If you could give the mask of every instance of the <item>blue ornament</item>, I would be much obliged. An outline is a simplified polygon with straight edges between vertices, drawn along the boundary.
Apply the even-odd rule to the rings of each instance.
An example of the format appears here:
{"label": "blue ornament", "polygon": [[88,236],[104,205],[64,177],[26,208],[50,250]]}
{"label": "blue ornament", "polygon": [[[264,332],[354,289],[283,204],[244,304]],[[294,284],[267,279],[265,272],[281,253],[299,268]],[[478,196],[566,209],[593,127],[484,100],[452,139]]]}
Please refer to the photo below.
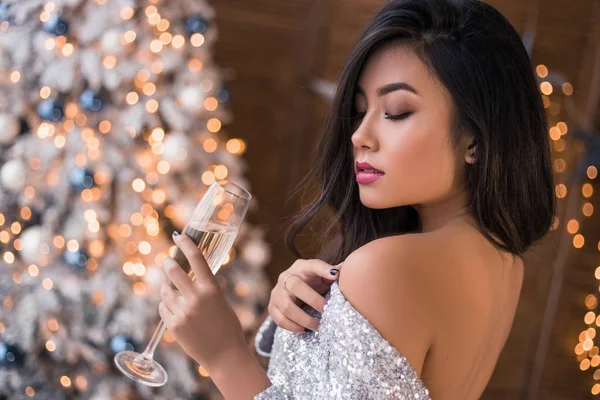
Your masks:
{"label": "blue ornament", "polygon": [[64,114],[64,105],[62,101],[57,99],[47,99],[39,103],[37,111],[40,118],[48,121],[57,122],[63,118]]}
{"label": "blue ornament", "polygon": [[4,342],[0,341],[0,367],[15,368],[21,366],[23,363],[25,355],[23,351],[18,348],[20,347]]}
{"label": "blue ornament", "polygon": [[204,33],[208,26],[208,22],[202,15],[196,14],[188,18],[186,22],[186,31],[191,35],[195,33]]}
{"label": "blue ornament", "polygon": [[88,89],[82,93],[79,99],[81,106],[87,110],[95,112],[100,111],[103,105],[103,102],[99,95],[92,90]]}
{"label": "blue ornament", "polygon": [[215,96],[219,103],[224,103],[228,101],[230,97],[230,93],[227,85],[223,85],[217,92]]}
{"label": "blue ornament", "polygon": [[80,191],[92,188],[95,184],[94,177],[94,173],[92,169],[88,167],[75,167],[71,172],[69,177],[71,186],[74,190]]}
{"label": "blue ornament", "polygon": [[111,339],[110,344],[111,351],[116,354],[121,351],[136,351],[137,345],[136,341],[132,337],[125,335],[121,334],[117,334]]}
{"label": "blue ornament", "polygon": [[53,14],[45,23],[44,21],[43,27],[44,31],[57,36],[66,35],[68,32],[68,25],[62,18],[55,14]]}
{"label": "blue ornament", "polygon": [[80,249],[76,251],[65,250],[63,257],[66,263],[71,267],[76,270],[82,270],[86,267],[89,256],[82,250]]}

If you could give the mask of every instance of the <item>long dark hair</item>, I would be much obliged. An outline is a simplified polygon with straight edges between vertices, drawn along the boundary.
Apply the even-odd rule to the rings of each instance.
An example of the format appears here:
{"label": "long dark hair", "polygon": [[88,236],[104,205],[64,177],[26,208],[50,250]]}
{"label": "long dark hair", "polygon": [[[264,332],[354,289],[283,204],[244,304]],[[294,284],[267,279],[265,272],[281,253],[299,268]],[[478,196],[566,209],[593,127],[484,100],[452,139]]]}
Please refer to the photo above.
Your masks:
{"label": "long dark hair", "polygon": [[520,37],[506,18],[491,6],[479,0],[390,0],[377,10],[365,27],[343,67],[310,173],[300,184],[307,193],[316,188],[316,196],[293,219],[285,234],[285,244],[298,258],[302,258],[294,240],[325,205],[329,206],[332,213],[320,237],[321,246],[336,232],[333,243],[322,258],[333,264],[343,261],[352,251],[377,238],[421,231],[420,217],[413,206],[407,205],[384,209],[370,209],[361,204],[353,169],[352,122],[356,112],[353,105],[355,89],[361,71],[370,53],[390,41],[409,46],[451,94],[455,108],[455,120],[459,129],[452,129],[450,141],[455,146],[460,142],[462,131],[471,132],[477,142],[477,162],[466,166],[466,177],[471,195],[471,211],[482,233],[498,248],[520,255],[549,231],[556,213],[556,204],[546,117],[531,63]]}

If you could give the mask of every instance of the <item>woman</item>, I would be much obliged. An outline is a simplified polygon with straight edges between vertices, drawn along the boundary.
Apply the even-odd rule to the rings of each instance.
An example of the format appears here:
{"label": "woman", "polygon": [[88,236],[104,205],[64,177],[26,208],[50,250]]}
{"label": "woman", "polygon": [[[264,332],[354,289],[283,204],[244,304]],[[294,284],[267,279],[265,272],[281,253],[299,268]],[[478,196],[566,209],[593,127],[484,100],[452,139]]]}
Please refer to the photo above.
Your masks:
{"label": "woman", "polygon": [[402,398],[477,399],[485,389],[512,325],[523,279],[522,253],[549,231],[556,211],[546,118],[532,68],[521,40],[508,21],[492,7],[477,0],[392,0],[383,5],[368,22],[342,71],[312,176],[320,189],[318,196],[294,221],[285,240],[299,258],[293,239],[326,203],[336,213],[330,227],[339,229],[339,242],[323,260],[300,260],[283,273],[272,292],[268,318],[258,331],[256,347],[261,354],[272,357],[266,374],[246,347],[238,320],[220,292],[202,257],[187,238],[177,238],[201,278],[193,284],[169,259],[165,266],[171,279],[184,289],[181,299],[165,288],[160,314],[184,349],[206,368],[226,399],[344,398],[359,399]]}

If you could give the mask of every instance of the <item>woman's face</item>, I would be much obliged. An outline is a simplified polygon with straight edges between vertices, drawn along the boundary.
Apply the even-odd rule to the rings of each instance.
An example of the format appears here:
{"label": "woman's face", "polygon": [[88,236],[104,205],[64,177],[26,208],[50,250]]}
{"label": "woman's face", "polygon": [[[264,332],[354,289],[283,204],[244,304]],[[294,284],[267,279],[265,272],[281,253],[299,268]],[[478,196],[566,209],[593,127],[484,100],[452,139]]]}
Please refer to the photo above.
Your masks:
{"label": "woman's face", "polygon": [[[371,54],[361,74],[355,96],[357,117],[354,123],[352,141],[354,148],[354,171],[359,172],[355,162],[366,162],[384,174],[371,183],[358,183],[362,205],[374,209],[382,209],[405,205],[436,204],[462,190],[464,165],[469,141],[467,137],[455,151],[449,142],[451,123],[452,101],[449,92],[431,75],[421,60],[408,49],[397,44],[390,43]],[[389,84],[401,84],[387,90]]]}

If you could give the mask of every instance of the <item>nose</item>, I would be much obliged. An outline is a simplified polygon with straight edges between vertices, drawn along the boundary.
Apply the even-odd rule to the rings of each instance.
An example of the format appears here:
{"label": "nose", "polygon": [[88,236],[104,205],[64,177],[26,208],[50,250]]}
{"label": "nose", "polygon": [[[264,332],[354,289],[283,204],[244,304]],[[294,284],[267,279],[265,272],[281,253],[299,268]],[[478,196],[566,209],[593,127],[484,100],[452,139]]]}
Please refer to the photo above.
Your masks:
{"label": "nose", "polygon": [[376,150],[378,145],[377,141],[372,128],[369,123],[366,114],[361,121],[357,122],[358,126],[352,135],[351,139],[354,147],[358,149],[364,148],[372,150]]}

